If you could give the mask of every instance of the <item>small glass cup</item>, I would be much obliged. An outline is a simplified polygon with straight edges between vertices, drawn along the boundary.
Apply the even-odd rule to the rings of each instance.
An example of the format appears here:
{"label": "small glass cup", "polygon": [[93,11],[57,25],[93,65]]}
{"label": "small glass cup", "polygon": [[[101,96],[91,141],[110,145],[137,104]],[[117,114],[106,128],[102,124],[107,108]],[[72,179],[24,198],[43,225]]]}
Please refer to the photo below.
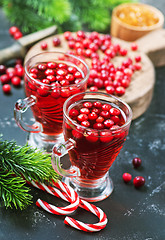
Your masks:
{"label": "small glass cup", "polygon": [[[52,152],[52,146],[59,141],[61,142],[63,138],[62,130],[63,114],[63,105],[66,99],[72,95],[80,92],[84,92],[87,87],[87,80],[89,76],[89,69],[86,63],[81,59],[75,56],[68,54],[60,52],[45,52],[36,55],[32,57],[26,62],[25,67],[25,92],[27,97],[24,99],[20,99],[15,103],[14,113],[15,119],[19,127],[28,132],[29,132],[28,139],[28,143],[33,146],[44,150],[48,152]],[[57,78],[55,73],[57,69],[52,64],[46,65],[51,62],[55,62],[57,67],[61,63],[75,68],[77,70],[81,73],[81,78],[77,75],[75,78],[75,83],[69,81],[69,85],[61,85],[56,81],[55,77]],[[29,125],[23,121],[24,113],[29,109],[27,108],[31,107],[32,112],[35,122],[33,125]],[[48,69],[47,73],[49,77],[43,75],[47,69]],[[61,73],[66,75],[66,70]],[[62,75],[61,79],[66,77]],[[38,64],[42,65],[37,68]],[[73,68],[69,70],[73,72]],[[47,66],[46,70],[44,66]],[[36,73],[38,74],[36,79]],[[41,80],[43,76],[44,80]],[[48,77],[49,81],[46,81]],[[54,70],[54,75],[52,75]],[[40,77],[38,80],[38,75]]]}
{"label": "small glass cup", "polygon": [[[81,198],[91,202],[99,201],[108,197],[113,190],[113,183],[109,176],[109,170],[112,164],[115,160],[121,149],[128,133],[132,118],[132,112],[129,106],[124,102],[114,96],[101,92],[85,92],[83,93],[79,93],[68,98],[64,104],[63,109],[63,131],[65,140],[62,144],[58,144],[53,147],[52,154],[52,165],[55,171],[64,177],[64,182],[71,186],[78,193]],[[122,122],[121,126],[117,126],[117,117],[112,117],[115,122],[113,127],[101,130],[87,127],[82,125],[78,118],[72,119],[70,115],[70,109],[76,109],[83,108],[85,102],[93,103],[97,101],[103,104],[108,104],[117,109],[120,110],[121,115],[120,117]],[[71,163],[71,167],[64,168],[62,165],[63,159],[67,162]],[[68,152],[70,161],[66,159]],[[95,112],[100,111],[101,110],[95,108]],[[105,116],[102,120],[103,122],[107,119]],[[90,112],[94,111],[89,106]]]}

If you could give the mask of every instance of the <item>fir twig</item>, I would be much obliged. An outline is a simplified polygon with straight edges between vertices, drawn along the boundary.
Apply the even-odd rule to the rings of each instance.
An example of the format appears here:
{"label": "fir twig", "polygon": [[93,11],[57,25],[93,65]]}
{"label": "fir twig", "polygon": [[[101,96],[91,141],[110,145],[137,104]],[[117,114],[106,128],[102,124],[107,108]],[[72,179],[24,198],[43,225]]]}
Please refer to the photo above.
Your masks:
{"label": "fir twig", "polygon": [[26,180],[29,181],[29,177],[32,180],[42,182],[50,182],[53,180],[55,181],[60,178],[58,174],[53,170],[51,163],[50,154],[45,153],[40,150],[34,149],[27,145],[23,146],[19,146],[13,141],[2,141],[0,138],[0,199],[6,208],[10,207],[11,208],[13,207],[23,209],[30,205],[32,201],[31,202],[32,197],[29,192],[30,188],[26,186]]}

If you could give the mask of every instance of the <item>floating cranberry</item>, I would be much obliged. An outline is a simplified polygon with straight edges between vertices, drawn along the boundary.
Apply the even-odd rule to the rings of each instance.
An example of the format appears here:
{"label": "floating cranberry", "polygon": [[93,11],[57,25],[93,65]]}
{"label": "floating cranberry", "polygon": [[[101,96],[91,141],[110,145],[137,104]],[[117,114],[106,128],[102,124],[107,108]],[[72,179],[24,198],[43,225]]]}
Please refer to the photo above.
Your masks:
{"label": "floating cranberry", "polygon": [[91,120],[96,120],[98,116],[95,112],[91,112],[93,113],[89,113],[88,118]]}
{"label": "floating cranberry", "polygon": [[63,76],[67,75],[67,70],[65,69],[58,69],[56,72],[57,75]]}
{"label": "floating cranberry", "polygon": [[114,125],[114,121],[112,119],[108,119],[104,121],[104,125],[106,128],[110,128]]}
{"label": "floating cranberry", "polygon": [[65,79],[69,81],[70,82],[72,82],[74,80],[74,76],[71,74],[67,74],[65,77]]}
{"label": "floating cranberry", "polygon": [[8,84],[4,84],[2,87],[2,89],[5,94],[9,94],[11,91],[11,86]]}
{"label": "floating cranberry", "polygon": [[69,111],[69,116],[73,118],[78,116],[79,115],[79,111],[73,108]]}
{"label": "floating cranberry", "polygon": [[82,78],[82,73],[78,71],[77,71],[73,74],[75,78]]}
{"label": "floating cranberry", "polygon": [[87,120],[88,120],[88,115],[86,114],[80,114],[77,116],[77,120],[81,122]]}
{"label": "floating cranberry", "polygon": [[98,108],[102,108],[102,103],[98,101],[95,101],[93,104],[94,107]]}
{"label": "floating cranberry", "polygon": [[53,69],[46,69],[44,73],[45,73],[46,76],[50,75],[54,75],[55,73]]}
{"label": "floating cranberry", "polygon": [[100,134],[100,141],[103,142],[109,142],[113,140],[113,137],[111,132],[109,131],[101,131]]}
{"label": "floating cranberry", "polygon": [[73,129],[72,132],[73,137],[77,139],[81,139],[83,136],[83,134],[77,130],[75,129]]}
{"label": "floating cranberry", "polygon": [[54,82],[56,79],[57,78],[53,75],[49,75],[45,77],[51,82]]}
{"label": "floating cranberry", "polygon": [[83,105],[85,108],[91,108],[93,106],[92,102],[84,102]]}
{"label": "floating cranberry", "polygon": [[46,64],[42,63],[40,64],[38,64],[37,67],[39,70],[44,71],[48,68],[47,67]]}
{"label": "floating cranberry", "polygon": [[46,85],[41,85],[37,90],[38,94],[43,97],[45,97],[49,95],[49,89],[50,91],[49,87],[45,86]]}
{"label": "floating cranberry", "polygon": [[112,107],[109,111],[111,115],[112,115],[115,116],[113,115],[119,116],[121,112],[120,111],[120,110],[114,107]]}
{"label": "floating cranberry", "polygon": [[67,88],[62,88],[61,91],[61,96],[65,98],[68,98],[70,95],[70,90]]}
{"label": "floating cranberry", "polygon": [[90,128],[90,124],[89,121],[85,120],[86,121],[82,121],[81,124],[83,126],[88,128],[89,126]]}
{"label": "floating cranberry", "polygon": [[92,142],[93,142],[93,143],[98,141],[98,133],[95,131],[88,131],[86,135],[86,137],[87,141]]}
{"label": "floating cranberry", "polygon": [[93,128],[99,130],[100,130],[104,129],[104,125],[101,123],[97,123],[97,122],[93,124]]}
{"label": "floating cranberry", "polygon": [[104,122],[104,118],[101,116],[99,116],[96,120],[97,123],[101,123]]}
{"label": "floating cranberry", "polygon": [[123,179],[125,183],[127,183],[131,181],[132,177],[133,176],[129,173],[124,173],[122,176]]}
{"label": "floating cranberry", "polygon": [[107,111],[109,111],[111,109],[111,105],[107,104],[103,104],[102,106],[102,110]]}
{"label": "floating cranberry", "polygon": [[81,108],[80,111],[81,114],[87,114],[87,116],[90,112],[91,111],[87,108]]}
{"label": "floating cranberry", "polygon": [[53,98],[59,98],[60,96],[60,90],[57,88],[56,88],[52,90],[51,95]]}
{"label": "floating cranberry", "polygon": [[141,187],[145,184],[145,180],[144,177],[140,176],[136,176],[133,180],[133,183],[136,188],[140,188]]}
{"label": "floating cranberry", "polygon": [[140,158],[136,157],[134,159],[133,157],[132,163],[135,168],[137,168],[141,166],[142,160]]}
{"label": "floating cranberry", "polygon": [[74,74],[77,70],[75,67],[71,66],[70,65],[67,69],[68,73]]}
{"label": "floating cranberry", "polygon": [[21,84],[21,78],[17,76],[14,76],[11,80],[11,82],[15,87],[19,87]]}
{"label": "floating cranberry", "polygon": [[109,111],[101,111],[100,114],[104,119],[108,119],[110,116],[110,115]]}

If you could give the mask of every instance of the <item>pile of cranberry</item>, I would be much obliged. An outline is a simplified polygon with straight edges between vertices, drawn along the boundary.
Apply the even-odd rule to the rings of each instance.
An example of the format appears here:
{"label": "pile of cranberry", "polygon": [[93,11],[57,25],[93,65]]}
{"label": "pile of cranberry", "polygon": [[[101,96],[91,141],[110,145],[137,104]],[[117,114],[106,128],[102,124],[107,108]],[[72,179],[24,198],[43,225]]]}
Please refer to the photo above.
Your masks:
{"label": "pile of cranberry", "polygon": [[[136,176],[135,178],[134,176],[133,183],[136,188],[138,188],[142,187],[145,183],[145,178],[142,176]],[[139,157],[135,157],[134,159],[133,157],[132,163],[134,167],[135,168],[139,168],[141,166],[142,162],[142,161]],[[132,175],[131,174],[126,172],[127,173],[122,174],[124,175],[122,176],[125,183],[129,183],[131,181],[132,177]]]}
{"label": "pile of cranberry", "polygon": [[[130,85],[131,79],[135,71],[141,70],[142,65],[141,64],[141,56],[137,54],[133,59],[127,57],[128,49],[124,48],[118,44],[113,43],[110,35],[104,35],[97,32],[93,32],[89,34],[84,33],[86,32],[80,31],[76,32],[74,35],[68,31],[64,33],[64,38],[68,41],[68,46],[71,50],[70,53],[74,54],[83,58],[87,58],[91,59],[90,74],[88,81],[88,86],[91,91],[98,91],[98,89],[105,89],[107,93],[116,95],[121,96],[125,93],[126,89]],[[116,67],[111,61],[117,56],[123,56],[125,57],[122,62],[121,65]],[[138,45],[135,43],[131,43],[131,50],[135,52],[138,48]],[[101,60],[100,58],[99,50],[103,56]]]}
{"label": "pile of cranberry", "polygon": [[15,87],[20,87],[21,85],[21,80],[24,74],[24,69],[22,65],[22,60],[18,59],[17,61],[16,59],[15,66],[13,67],[8,67],[8,68],[4,65],[1,64],[0,67],[0,81],[2,85],[2,89],[4,93],[9,94],[11,91],[11,84]]}
{"label": "pile of cranberry", "polygon": [[[87,101],[82,104],[78,107],[77,108],[73,108],[69,111],[69,115],[71,119],[72,119],[81,125],[85,127],[94,129],[97,131],[91,131],[87,133],[86,139],[91,142],[96,142],[99,138],[101,142],[108,142],[112,141],[113,137],[113,135],[111,131],[107,131],[108,129],[113,130],[117,129],[125,123],[122,115],[119,109],[111,106],[111,105],[106,103],[102,104],[100,101],[90,102]],[[72,130],[72,135],[77,138],[81,138],[83,135],[79,132],[75,130]],[[119,137],[123,137],[123,133],[119,130],[116,137],[121,138]],[[98,130],[103,130],[98,133],[97,129]]]}
{"label": "pile of cranberry", "polygon": [[[37,92],[40,96],[45,97],[49,95],[50,93],[53,98],[57,98],[61,96],[64,97],[69,97],[70,93],[71,92],[78,93],[79,89],[75,86],[70,86],[68,85],[77,84],[82,81],[82,74],[76,67],[72,66],[69,65],[65,63],[47,62],[48,63],[41,62],[36,65],[29,70],[30,74],[31,77],[45,84],[43,85],[36,86],[39,84],[36,82],[28,82],[28,85],[31,90],[37,90]],[[70,87],[66,88],[68,86]]]}

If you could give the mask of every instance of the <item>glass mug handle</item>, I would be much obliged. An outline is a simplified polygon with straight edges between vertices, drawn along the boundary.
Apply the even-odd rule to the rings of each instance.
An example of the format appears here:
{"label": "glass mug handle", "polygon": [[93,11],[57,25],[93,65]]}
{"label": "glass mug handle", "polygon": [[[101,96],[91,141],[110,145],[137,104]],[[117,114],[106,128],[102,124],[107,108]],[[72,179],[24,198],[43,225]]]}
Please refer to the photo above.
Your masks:
{"label": "glass mug handle", "polygon": [[29,125],[25,123],[24,122],[22,118],[24,112],[25,113],[28,109],[28,108],[35,104],[36,102],[36,97],[32,95],[31,96],[24,99],[20,99],[15,103],[14,112],[14,117],[16,121],[16,122],[20,128],[28,132],[31,132],[36,133],[41,132],[41,126],[34,124],[36,125]]}
{"label": "glass mug handle", "polygon": [[59,174],[63,176],[64,177],[76,177],[80,176],[80,172],[78,168],[74,166],[72,166],[68,169],[66,169],[62,168],[61,160],[61,156],[62,157],[67,154],[68,151],[72,149],[76,146],[76,142],[72,139],[71,138],[66,141],[66,142],[55,145],[52,150],[52,155],[51,160],[53,169]]}

